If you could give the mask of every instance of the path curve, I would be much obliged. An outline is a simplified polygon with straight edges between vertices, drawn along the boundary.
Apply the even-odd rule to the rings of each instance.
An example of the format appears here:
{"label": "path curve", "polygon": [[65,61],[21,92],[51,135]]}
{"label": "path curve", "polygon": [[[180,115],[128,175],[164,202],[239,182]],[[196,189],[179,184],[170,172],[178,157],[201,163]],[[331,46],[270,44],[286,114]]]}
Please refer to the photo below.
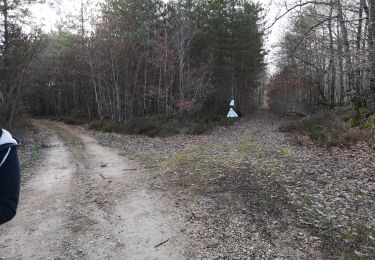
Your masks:
{"label": "path curve", "polygon": [[81,133],[72,127],[50,121],[38,121],[37,124],[53,132],[46,155],[43,161],[35,170],[33,178],[22,187],[21,199],[18,214],[13,221],[0,227],[0,259],[184,259],[186,240],[179,232],[181,224],[175,210],[159,192],[148,189],[148,172],[144,171],[121,155],[114,149],[101,146],[92,138]]}

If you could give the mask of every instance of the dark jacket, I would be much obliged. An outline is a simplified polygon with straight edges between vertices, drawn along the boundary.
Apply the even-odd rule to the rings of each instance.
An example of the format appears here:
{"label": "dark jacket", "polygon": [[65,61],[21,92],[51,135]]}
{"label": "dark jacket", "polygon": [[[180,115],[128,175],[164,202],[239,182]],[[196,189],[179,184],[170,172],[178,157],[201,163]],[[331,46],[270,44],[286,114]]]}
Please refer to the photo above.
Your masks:
{"label": "dark jacket", "polygon": [[17,153],[17,147],[20,143],[12,137],[10,133],[3,129],[0,139],[0,225],[5,223],[11,220],[16,214],[19,199],[20,185],[20,176],[19,163]]}

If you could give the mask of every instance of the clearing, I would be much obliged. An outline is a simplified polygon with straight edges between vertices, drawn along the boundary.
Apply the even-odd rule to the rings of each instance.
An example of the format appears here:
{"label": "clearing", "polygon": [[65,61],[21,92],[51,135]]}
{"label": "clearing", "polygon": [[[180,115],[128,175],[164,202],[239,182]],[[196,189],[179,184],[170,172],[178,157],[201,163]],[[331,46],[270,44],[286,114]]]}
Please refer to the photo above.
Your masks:
{"label": "clearing", "polygon": [[69,126],[54,122],[42,121],[36,122],[53,133],[45,149],[45,157],[24,184],[19,214],[14,221],[0,228],[0,257],[7,259],[373,259],[375,255],[375,155],[373,147],[360,143],[347,148],[329,148],[301,146],[293,143],[286,135],[277,130],[286,120],[261,109],[250,118],[241,120],[232,126],[223,127],[207,135],[195,136],[181,135],[165,138],[149,138],[142,136],[126,136],[90,131],[83,127]]}

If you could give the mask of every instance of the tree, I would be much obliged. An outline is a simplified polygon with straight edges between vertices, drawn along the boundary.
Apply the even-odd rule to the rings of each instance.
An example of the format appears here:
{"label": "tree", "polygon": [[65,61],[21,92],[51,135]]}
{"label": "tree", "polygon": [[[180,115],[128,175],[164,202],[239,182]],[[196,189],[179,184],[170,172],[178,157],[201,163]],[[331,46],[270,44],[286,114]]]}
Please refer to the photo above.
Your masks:
{"label": "tree", "polygon": [[[374,105],[375,101],[374,95],[368,95],[372,92],[371,81],[371,64],[373,48],[370,42],[366,43],[371,31],[369,10],[365,0],[358,0],[350,3],[342,0],[327,0],[323,1],[301,1],[289,7],[283,15],[288,12],[294,12],[296,17],[291,28],[284,38],[281,46],[284,53],[284,58],[280,64],[281,68],[292,68],[301,80],[300,89],[302,96],[299,100],[301,110],[307,98],[309,107],[316,107],[323,104],[328,105],[332,108],[337,105],[350,105],[358,113],[360,107],[370,107]],[[277,99],[277,94],[272,96]]]}

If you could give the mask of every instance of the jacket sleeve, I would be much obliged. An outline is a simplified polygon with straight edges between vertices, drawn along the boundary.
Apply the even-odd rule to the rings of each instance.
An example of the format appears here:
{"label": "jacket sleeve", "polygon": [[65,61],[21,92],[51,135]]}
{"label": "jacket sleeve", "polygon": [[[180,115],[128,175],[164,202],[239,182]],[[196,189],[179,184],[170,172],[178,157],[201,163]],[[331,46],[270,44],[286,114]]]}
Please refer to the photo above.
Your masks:
{"label": "jacket sleeve", "polygon": [[[0,168],[0,225],[5,223],[11,220],[16,214],[19,199],[20,187],[20,174],[19,163],[17,153],[17,148],[13,147],[9,153],[8,157],[4,163]],[[1,152],[0,156],[1,160],[2,160],[7,152],[7,150]]]}

